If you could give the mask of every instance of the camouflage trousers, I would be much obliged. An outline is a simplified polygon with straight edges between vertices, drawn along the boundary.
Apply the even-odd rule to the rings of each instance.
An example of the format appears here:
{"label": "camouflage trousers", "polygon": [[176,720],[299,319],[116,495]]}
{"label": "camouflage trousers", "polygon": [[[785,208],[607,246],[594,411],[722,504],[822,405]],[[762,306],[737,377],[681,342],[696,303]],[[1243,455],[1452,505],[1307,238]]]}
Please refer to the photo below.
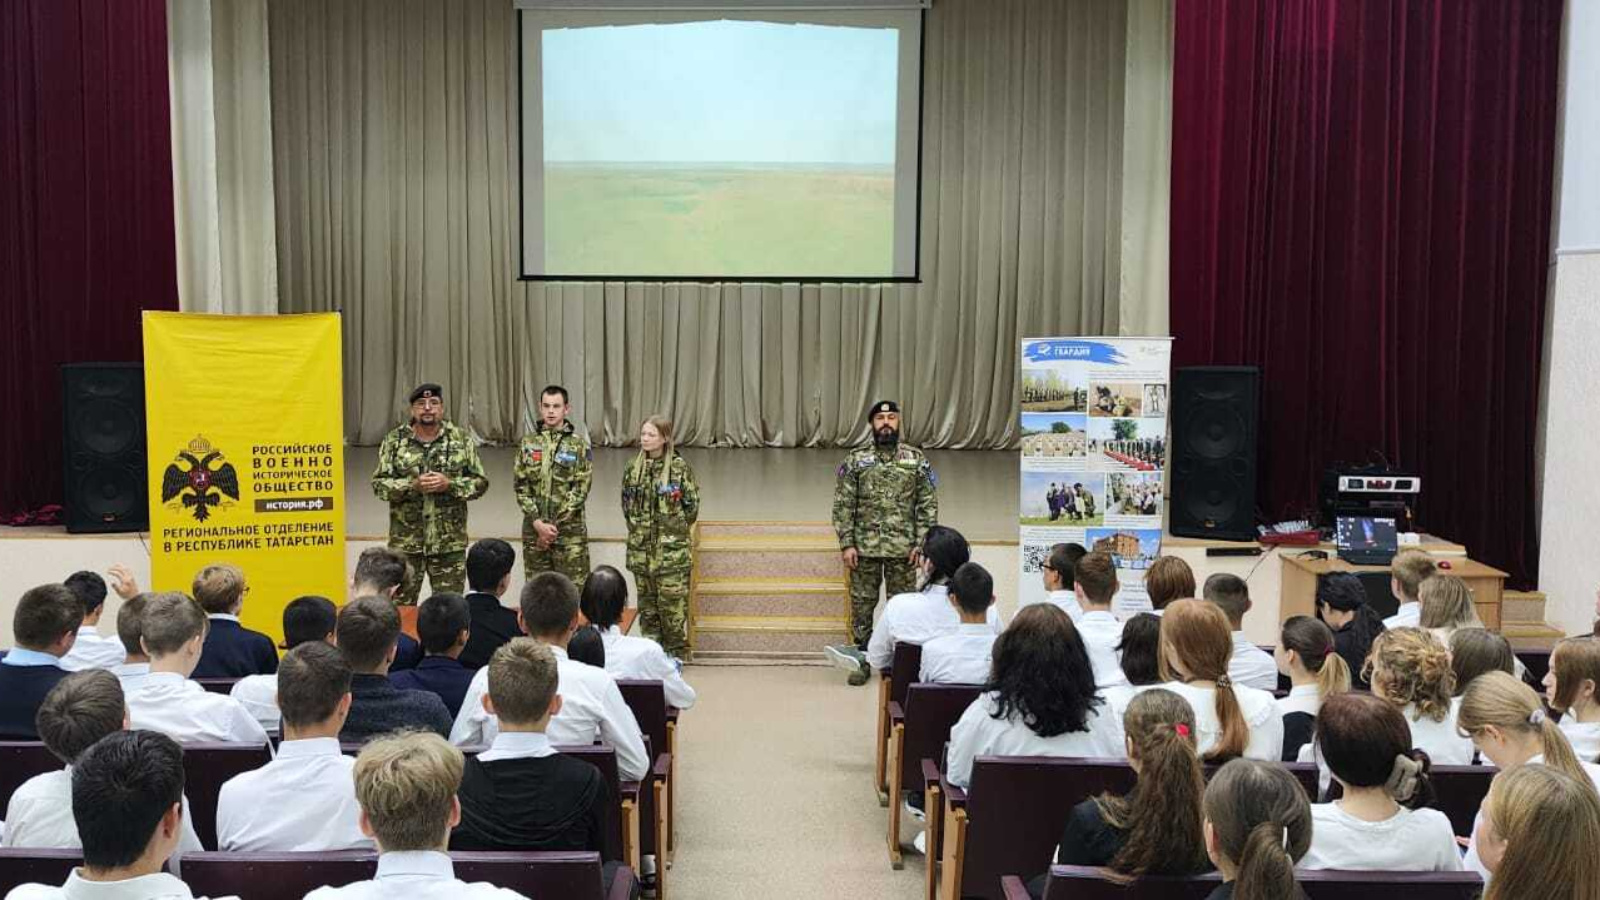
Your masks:
{"label": "camouflage trousers", "polygon": [[881,585],[886,585],[888,597],[916,590],[916,570],[906,557],[863,557],[859,558],[857,567],[849,572],[849,583],[852,619],[851,624],[852,639],[860,649],[865,650],[872,634],[875,610],[879,601]]}
{"label": "camouflage trousers", "polygon": [[689,657],[687,630],[690,569],[649,572],[634,571],[637,590],[640,626],[642,633],[660,643],[668,656],[683,660]]}
{"label": "camouflage trousers", "polygon": [[462,593],[465,586],[465,549],[434,554],[412,553],[405,554],[408,562],[406,579],[395,598],[396,605],[417,605],[424,575],[428,578],[431,593]]}
{"label": "camouflage trousers", "polygon": [[565,574],[581,591],[591,570],[586,535],[560,538],[544,550],[539,547],[536,539],[528,532],[532,530],[526,527],[522,543],[525,578],[531,580],[536,574],[546,571],[554,571]]}

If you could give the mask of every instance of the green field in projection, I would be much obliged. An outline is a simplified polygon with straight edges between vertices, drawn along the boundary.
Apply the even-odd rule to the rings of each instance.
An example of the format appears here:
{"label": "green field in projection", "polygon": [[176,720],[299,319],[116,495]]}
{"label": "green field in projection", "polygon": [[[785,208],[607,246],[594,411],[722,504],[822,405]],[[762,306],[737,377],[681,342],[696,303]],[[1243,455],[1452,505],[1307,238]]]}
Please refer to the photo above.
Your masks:
{"label": "green field in projection", "polygon": [[547,164],[545,170],[545,273],[551,275],[604,275],[745,277],[772,276],[884,278],[893,274],[894,182],[892,167],[862,167],[707,165],[697,167],[656,165]]}

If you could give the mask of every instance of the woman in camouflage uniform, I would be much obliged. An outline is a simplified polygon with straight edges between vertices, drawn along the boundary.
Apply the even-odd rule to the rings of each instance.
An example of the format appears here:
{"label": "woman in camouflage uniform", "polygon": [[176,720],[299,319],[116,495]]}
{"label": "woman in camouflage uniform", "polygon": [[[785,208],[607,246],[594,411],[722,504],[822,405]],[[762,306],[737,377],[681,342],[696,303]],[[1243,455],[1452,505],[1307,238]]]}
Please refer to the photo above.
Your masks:
{"label": "woman in camouflage uniform", "polygon": [[688,462],[674,451],[671,420],[653,415],[641,425],[640,452],[625,471],[622,486],[622,507],[628,530],[626,564],[635,576],[642,631],[659,642],[671,658],[688,658],[687,627],[689,582],[692,565],[690,532],[699,512],[698,489]]}

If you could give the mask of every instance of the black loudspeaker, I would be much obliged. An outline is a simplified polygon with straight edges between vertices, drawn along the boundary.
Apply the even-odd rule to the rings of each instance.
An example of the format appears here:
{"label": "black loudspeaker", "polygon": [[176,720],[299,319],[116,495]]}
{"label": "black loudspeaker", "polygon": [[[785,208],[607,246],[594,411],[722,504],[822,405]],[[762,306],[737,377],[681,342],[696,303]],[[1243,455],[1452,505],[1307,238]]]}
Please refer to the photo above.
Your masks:
{"label": "black loudspeaker", "polygon": [[140,363],[86,363],[62,365],[62,396],[64,441],[65,521],[69,533],[146,531],[149,523],[143,376]]}
{"label": "black loudspeaker", "polygon": [[1218,367],[1183,367],[1174,371],[1172,408],[1170,532],[1175,536],[1247,541],[1259,538],[1255,526],[1255,494],[1260,374],[1258,367]]}

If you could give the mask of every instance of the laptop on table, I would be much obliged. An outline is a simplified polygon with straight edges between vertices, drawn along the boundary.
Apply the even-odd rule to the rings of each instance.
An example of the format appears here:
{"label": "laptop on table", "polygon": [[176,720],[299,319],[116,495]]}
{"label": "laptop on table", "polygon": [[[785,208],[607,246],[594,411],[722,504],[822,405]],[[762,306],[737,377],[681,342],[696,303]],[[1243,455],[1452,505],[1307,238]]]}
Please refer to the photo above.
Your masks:
{"label": "laptop on table", "polygon": [[1340,517],[1336,519],[1335,540],[1338,557],[1354,565],[1373,566],[1388,566],[1398,550],[1398,534],[1395,518],[1361,517]]}

